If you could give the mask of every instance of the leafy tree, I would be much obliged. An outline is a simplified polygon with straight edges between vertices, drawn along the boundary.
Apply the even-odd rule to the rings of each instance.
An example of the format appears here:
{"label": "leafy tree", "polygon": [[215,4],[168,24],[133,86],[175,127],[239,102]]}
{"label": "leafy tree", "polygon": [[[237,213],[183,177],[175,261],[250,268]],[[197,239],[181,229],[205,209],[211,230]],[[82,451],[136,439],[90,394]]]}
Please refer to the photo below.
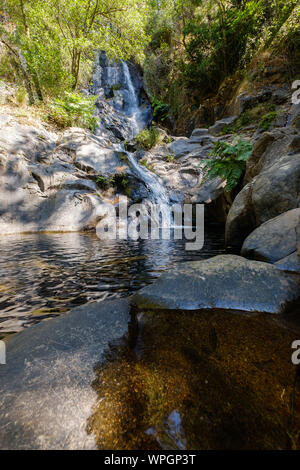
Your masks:
{"label": "leafy tree", "polygon": [[0,39],[7,49],[16,67],[22,70],[28,92],[31,97],[30,102],[34,102],[34,92],[39,99],[43,99],[43,91],[54,95],[71,88],[76,89],[80,83],[80,71],[84,65],[90,67],[93,62],[95,49],[104,49],[112,58],[125,59],[133,57],[138,61],[142,60],[146,37],[144,29],[148,9],[147,4],[144,0],[80,0],[3,0],[0,9],[1,19]]}

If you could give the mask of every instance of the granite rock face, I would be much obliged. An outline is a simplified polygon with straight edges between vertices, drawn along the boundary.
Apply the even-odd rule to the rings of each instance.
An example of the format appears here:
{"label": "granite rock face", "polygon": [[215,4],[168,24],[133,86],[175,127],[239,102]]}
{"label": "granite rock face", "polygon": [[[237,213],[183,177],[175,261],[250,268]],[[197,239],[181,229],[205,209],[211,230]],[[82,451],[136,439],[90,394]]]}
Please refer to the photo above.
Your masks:
{"label": "granite rock face", "polygon": [[251,156],[247,163],[246,173],[244,181],[245,185],[235,198],[229,212],[226,224],[226,237],[227,245],[240,248],[248,235],[263,223],[290,210],[300,207],[300,149],[297,144],[299,137],[299,132],[292,127],[276,128],[272,131],[261,134],[257,139]]}
{"label": "granite rock face", "polygon": [[94,367],[103,360],[110,343],[119,339],[127,333],[129,319],[129,304],[126,299],[87,304],[77,308],[58,318],[43,322],[26,330],[12,338],[7,344],[6,365],[0,365],[0,449],[94,449],[96,446],[93,435],[88,434],[86,428],[88,419],[97,400],[97,394],[92,385],[95,378]]}

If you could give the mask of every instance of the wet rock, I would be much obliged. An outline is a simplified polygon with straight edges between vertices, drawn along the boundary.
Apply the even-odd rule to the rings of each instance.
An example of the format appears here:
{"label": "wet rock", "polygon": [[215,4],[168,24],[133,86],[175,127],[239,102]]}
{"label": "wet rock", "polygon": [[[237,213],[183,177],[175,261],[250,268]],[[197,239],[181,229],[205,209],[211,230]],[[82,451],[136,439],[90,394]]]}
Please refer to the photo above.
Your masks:
{"label": "wet rock", "polygon": [[116,103],[111,103],[104,101],[100,99],[96,103],[97,108],[100,119],[100,123],[99,127],[96,131],[100,136],[103,135],[110,138],[110,140],[117,142],[120,141],[131,140],[134,136],[133,134],[132,123],[128,117],[121,113],[117,106],[115,109],[112,105]]}
{"label": "wet rock", "polygon": [[97,395],[92,386],[95,377],[94,370],[97,363],[104,360],[105,353],[110,343],[124,336],[127,332],[130,319],[128,302],[124,299],[87,304],[77,308],[65,315],[31,327],[10,340],[7,345],[7,364],[0,367],[0,418],[1,422],[0,437],[0,449],[92,449],[96,447],[93,435],[87,435],[87,421],[97,400]]}
{"label": "wet rock", "polygon": [[292,302],[300,298],[300,286],[292,279],[273,265],[257,261],[250,261],[236,255],[221,255],[204,261],[181,263],[175,268],[165,273],[154,283],[141,289],[133,298],[133,302],[141,309],[191,310],[216,308],[249,311],[256,311],[270,313],[281,313],[287,310]]}
{"label": "wet rock", "polygon": [[[202,144],[196,144],[196,148],[201,149],[201,153],[197,154],[190,153],[177,159],[170,151],[170,145],[165,145],[157,147],[148,152],[136,153],[136,159],[145,161],[148,166],[151,166],[152,171],[159,176],[174,200],[174,194],[176,201],[188,203],[209,203],[217,199],[223,192],[225,183],[219,178],[204,181],[203,174],[203,158],[209,158],[211,147],[207,145],[202,147]],[[198,136],[198,140],[206,139],[207,136]],[[189,143],[187,143],[188,151],[193,146]],[[207,137],[211,140],[211,135]]]}
{"label": "wet rock", "polygon": [[284,213],[262,224],[247,237],[243,245],[241,252],[242,256],[254,259],[273,263],[286,257],[296,251],[296,227],[300,221],[300,209],[298,208]]}

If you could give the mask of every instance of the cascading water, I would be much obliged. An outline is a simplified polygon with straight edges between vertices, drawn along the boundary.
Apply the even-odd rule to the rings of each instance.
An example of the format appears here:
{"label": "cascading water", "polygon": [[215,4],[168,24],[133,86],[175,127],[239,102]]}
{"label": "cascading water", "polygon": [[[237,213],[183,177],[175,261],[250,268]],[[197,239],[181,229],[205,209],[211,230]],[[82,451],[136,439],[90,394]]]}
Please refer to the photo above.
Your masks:
{"label": "cascading water", "polygon": [[[170,201],[168,193],[163,184],[159,181],[158,177],[153,174],[148,170],[146,168],[142,168],[136,161],[134,155],[131,153],[127,152],[128,160],[131,166],[132,170],[139,179],[143,181],[143,182],[149,190],[151,196],[151,200],[149,204],[149,211],[151,215],[152,222],[156,223],[157,226],[170,227],[172,223],[172,217],[170,207]],[[159,205],[159,213],[154,209],[156,209],[155,205]]]}
{"label": "cascading water", "polygon": [[127,113],[132,123],[133,138],[141,131],[144,126],[141,117],[141,111],[139,106],[139,102],[137,94],[133,84],[131,76],[128,65],[125,61],[122,61],[122,67],[124,75],[125,83],[127,90],[127,94],[128,98],[127,103]]}
{"label": "cascading water", "polygon": [[[149,121],[149,101],[146,107],[140,105],[139,93],[142,89],[142,83],[139,83],[137,77],[135,77],[135,85],[132,78],[132,73],[126,61],[122,61],[119,63],[109,61],[106,57],[104,53],[100,53],[100,71],[94,78],[94,82],[102,85],[97,90],[98,95],[103,97],[103,90],[105,90],[105,96],[104,100],[113,105],[112,112],[118,113],[118,117],[127,121],[131,130],[131,137],[136,137],[139,132],[144,129]],[[134,154],[127,152],[128,160],[131,166],[132,171],[138,179],[142,181],[149,191],[148,209],[152,217],[154,213],[154,206],[159,204],[160,214],[163,222],[163,226],[170,225],[172,218],[171,219],[170,202],[168,192],[159,178],[150,171],[139,165],[135,158]],[[125,151],[123,143],[119,142],[112,145],[117,151]],[[113,88],[113,98],[108,98]],[[119,100],[116,106],[116,99],[120,99],[124,106],[121,105]]]}

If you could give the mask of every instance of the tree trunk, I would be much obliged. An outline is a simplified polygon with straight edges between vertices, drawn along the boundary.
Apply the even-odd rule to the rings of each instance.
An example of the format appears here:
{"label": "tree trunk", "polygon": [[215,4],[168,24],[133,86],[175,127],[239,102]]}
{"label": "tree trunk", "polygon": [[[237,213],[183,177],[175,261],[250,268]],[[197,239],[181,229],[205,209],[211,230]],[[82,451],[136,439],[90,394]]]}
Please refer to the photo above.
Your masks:
{"label": "tree trunk", "polygon": [[32,84],[31,81],[29,74],[27,72],[27,66],[26,61],[22,54],[18,49],[16,51],[5,39],[1,38],[0,37],[0,41],[6,46],[9,51],[9,53],[12,57],[12,62],[14,66],[18,72],[21,70],[24,80],[29,100],[29,105],[33,105],[35,101]]}
{"label": "tree trunk", "polygon": [[74,91],[76,90],[78,83],[80,67],[81,55],[81,51],[75,50],[74,49],[72,56],[72,75],[74,79],[73,87],[72,87]]}
{"label": "tree trunk", "polygon": [[42,103],[43,100],[43,95],[41,89],[39,78],[36,72],[33,70],[31,73],[33,81],[35,88],[36,93],[38,98]]}

